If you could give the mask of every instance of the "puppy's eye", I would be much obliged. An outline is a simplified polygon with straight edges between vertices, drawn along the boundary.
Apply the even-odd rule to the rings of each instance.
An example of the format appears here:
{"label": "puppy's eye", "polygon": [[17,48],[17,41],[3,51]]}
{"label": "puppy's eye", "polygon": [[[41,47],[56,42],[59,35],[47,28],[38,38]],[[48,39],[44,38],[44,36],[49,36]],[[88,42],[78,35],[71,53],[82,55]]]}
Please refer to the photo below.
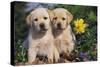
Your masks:
{"label": "puppy's eye", "polygon": [[57,17],[52,18],[55,20],[57,20]]}
{"label": "puppy's eye", "polygon": [[63,17],[62,20],[63,20],[67,19]]}
{"label": "puppy's eye", "polygon": [[38,21],[37,17],[35,20],[34,18],[34,21]]}
{"label": "puppy's eye", "polygon": [[44,17],[45,20],[49,18],[45,17]]}

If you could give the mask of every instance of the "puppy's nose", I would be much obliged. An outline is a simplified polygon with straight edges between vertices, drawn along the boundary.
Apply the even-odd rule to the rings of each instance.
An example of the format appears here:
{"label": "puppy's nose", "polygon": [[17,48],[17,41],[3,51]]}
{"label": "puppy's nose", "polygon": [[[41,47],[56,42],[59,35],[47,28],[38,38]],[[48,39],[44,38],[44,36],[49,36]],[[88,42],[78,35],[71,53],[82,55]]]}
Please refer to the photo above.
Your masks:
{"label": "puppy's nose", "polygon": [[44,23],[42,23],[39,25],[41,29],[45,29],[45,27]]}
{"label": "puppy's nose", "polygon": [[57,23],[57,27],[60,28],[61,28],[61,23]]}

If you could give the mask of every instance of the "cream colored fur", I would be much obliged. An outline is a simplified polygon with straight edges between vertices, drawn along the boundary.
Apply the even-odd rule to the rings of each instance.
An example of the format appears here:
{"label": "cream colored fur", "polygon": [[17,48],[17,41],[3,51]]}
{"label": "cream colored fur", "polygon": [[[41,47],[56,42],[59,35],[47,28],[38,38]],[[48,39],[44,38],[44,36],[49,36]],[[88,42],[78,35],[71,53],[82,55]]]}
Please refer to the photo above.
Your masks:
{"label": "cream colored fur", "polygon": [[[53,34],[55,38],[55,44],[58,50],[59,54],[65,53],[68,57],[73,50],[75,45],[75,42],[73,41],[75,38],[75,37],[72,32],[70,24],[71,20],[72,22],[73,17],[71,13],[65,9],[61,8],[57,8],[53,10],[54,15],[53,18],[54,18],[52,22],[53,32]],[[61,30],[58,30],[57,28],[57,24],[60,23],[61,25]],[[64,18],[64,20],[61,19]]]}
{"label": "cream colored fur", "polygon": [[[59,54],[54,44],[54,38],[52,33],[50,24],[51,22],[49,14],[48,9],[42,8],[38,8],[34,10],[28,15],[26,21],[27,19],[27,24],[30,25],[30,29],[28,39],[29,43],[28,54],[28,61],[30,64],[34,63],[37,55],[47,56],[48,60],[49,63],[53,63],[54,62],[53,59],[55,59],[55,62],[58,62],[59,56]],[[39,26],[39,24],[42,24],[40,23],[44,23],[45,27],[47,31],[42,33],[38,31],[40,31],[41,30]],[[44,19],[44,17],[47,17],[47,19]],[[38,20],[37,21],[35,20],[37,17]]]}

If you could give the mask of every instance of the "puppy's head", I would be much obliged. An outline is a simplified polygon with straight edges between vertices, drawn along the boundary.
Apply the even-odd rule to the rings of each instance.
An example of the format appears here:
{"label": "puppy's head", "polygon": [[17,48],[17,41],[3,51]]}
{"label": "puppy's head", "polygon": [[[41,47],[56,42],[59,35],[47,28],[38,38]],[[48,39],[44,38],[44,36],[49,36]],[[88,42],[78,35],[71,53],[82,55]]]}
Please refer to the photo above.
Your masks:
{"label": "puppy's head", "polygon": [[48,9],[42,8],[38,8],[34,10],[27,16],[26,21],[27,19],[27,23],[34,31],[39,32],[46,32],[50,27],[50,18],[49,14]]}
{"label": "puppy's head", "polygon": [[67,28],[68,24],[70,24],[70,23],[73,18],[72,14],[68,11],[65,9],[61,8],[57,8],[53,10],[54,15],[52,23],[53,25],[53,27],[55,30],[62,31]]}

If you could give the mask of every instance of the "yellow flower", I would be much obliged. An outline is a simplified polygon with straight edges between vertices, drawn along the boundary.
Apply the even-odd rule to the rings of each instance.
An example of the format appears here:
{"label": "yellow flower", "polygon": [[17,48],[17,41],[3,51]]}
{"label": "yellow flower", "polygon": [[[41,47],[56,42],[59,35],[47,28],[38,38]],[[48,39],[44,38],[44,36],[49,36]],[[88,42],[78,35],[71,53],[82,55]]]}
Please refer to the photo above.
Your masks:
{"label": "yellow flower", "polygon": [[77,33],[84,33],[85,31],[85,29],[87,25],[85,24],[83,19],[78,19],[74,21],[75,28],[74,28]]}

